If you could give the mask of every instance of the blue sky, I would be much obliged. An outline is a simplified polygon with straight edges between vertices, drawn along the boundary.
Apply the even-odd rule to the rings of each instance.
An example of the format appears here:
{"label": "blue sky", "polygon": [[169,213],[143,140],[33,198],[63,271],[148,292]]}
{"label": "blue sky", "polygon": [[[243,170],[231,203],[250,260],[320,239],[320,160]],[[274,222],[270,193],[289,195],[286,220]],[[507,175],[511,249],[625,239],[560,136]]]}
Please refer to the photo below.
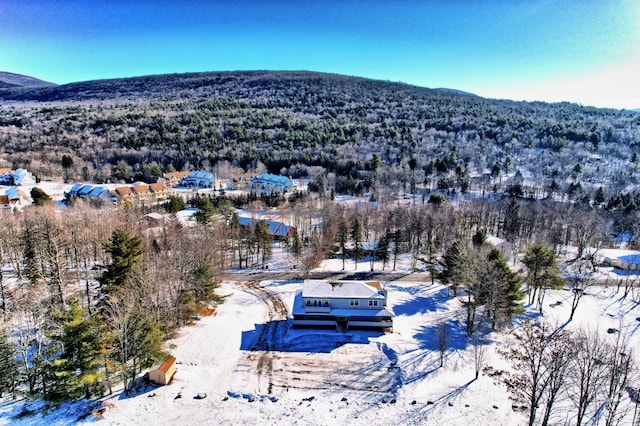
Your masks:
{"label": "blue sky", "polygon": [[570,101],[589,105],[640,109],[640,0],[426,0],[422,1],[336,0],[312,1],[296,0],[143,1],[103,0],[0,0],[0,70],[30,75],[56,83],[177,72],[266,69],[323,71],[410,83],[426,87],[447,87],[471,92],[487,97],[521,100]]}

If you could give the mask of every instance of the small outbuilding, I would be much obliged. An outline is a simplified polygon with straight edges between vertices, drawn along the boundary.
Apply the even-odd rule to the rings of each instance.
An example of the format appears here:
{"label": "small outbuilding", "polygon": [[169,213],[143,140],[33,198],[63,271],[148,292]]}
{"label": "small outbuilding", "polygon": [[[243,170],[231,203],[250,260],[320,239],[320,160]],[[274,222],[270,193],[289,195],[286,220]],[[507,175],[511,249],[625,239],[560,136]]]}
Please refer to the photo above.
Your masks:
{"label": "small outbuilding", "polygon": [[169,356],[158,368],[149,372],[149,380],[155,383],[162,385],[166,385],[170,383],[177,370],[176,365],[176,358],[173,356]]}

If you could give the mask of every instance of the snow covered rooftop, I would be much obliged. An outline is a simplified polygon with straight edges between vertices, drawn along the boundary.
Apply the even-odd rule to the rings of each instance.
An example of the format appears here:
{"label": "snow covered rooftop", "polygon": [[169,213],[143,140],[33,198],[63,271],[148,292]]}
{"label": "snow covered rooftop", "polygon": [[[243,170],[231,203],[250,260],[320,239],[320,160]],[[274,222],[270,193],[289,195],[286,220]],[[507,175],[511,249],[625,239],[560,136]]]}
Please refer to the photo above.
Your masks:
{"label": "snow covered rooftop", "polygon": [[355,298],[384,299],[385,294],[379,282],[375,281],[337,281],[315,280],[306,280],[303,285],[302,296],[320,298],[328,297],[335,298]]}

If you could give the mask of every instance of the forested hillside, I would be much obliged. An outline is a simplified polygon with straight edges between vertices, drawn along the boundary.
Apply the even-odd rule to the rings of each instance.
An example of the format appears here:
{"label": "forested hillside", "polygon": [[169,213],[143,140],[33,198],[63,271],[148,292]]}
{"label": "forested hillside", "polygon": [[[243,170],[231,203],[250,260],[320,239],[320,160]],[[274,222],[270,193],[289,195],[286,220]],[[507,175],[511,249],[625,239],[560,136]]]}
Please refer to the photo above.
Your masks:
{"label": "forested hillside", "polygon": [[[640,144],[640,115],[636,112],[593,108],[567,103],[554,104],[490,100],[449,90],[432,90],[403,84],[336,75],[302,72],[269,72],[258,71],[168,75],[85,82],[45,88],[0,88],[0,124],[1,166],[28,168],[41,178],[104,181],[154,181],[164,170],[211,169],[222,175],[238,169],[267,168],[270,172],[312,177],[318,190],[361,194],[370,190],[419,192],[438,189],[444,192],[505,192],[524,197],[567,199],[599,204],[611,203],[610,208],[636,208],[632,188],[637,182],[637,155]],[[62,156],[68,157],[63,167]]]}

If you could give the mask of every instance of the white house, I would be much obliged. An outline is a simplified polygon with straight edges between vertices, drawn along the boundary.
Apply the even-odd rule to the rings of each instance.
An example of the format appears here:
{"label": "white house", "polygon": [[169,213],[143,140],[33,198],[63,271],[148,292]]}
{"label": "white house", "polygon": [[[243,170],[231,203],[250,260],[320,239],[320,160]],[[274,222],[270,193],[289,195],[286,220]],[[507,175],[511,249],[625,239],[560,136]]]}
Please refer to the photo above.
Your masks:
{"label": "white house", "polygon": [[378,281],[343,281],[305,280],[302,289],[298,291],[295,297],[292,313],[293,317],[292,323],[294,327],[333,327],[342,331],[352,328],[359,328],[391,330],[393,325],[393,311],[387,304],[387,292]]}

